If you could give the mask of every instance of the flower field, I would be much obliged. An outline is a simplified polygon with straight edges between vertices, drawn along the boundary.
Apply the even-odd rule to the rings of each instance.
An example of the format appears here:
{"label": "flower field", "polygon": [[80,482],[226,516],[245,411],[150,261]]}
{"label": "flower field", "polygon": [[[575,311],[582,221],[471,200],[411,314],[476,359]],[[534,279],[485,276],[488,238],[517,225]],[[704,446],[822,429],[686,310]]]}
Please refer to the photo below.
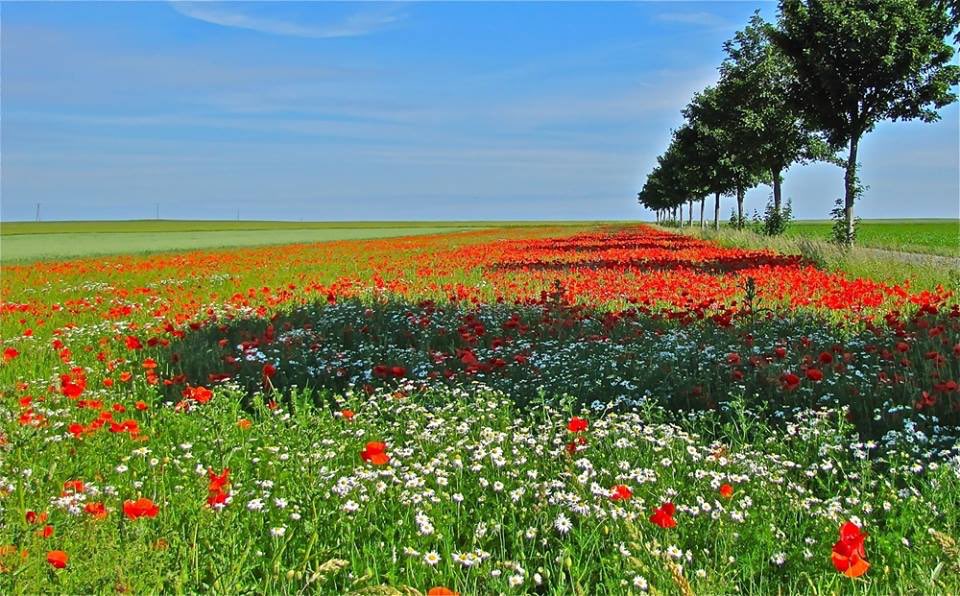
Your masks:
{"label": "flower field", "polygon": [[947,290],[923,291],[825,272],[798,257],[719,246],[647,226],[541,226],[394,238],[4,265],[0,313],[3,355],[0,374],[0,591],[9,592],[137,592],[461,594],[957,593],[960,589],[960,308]]}

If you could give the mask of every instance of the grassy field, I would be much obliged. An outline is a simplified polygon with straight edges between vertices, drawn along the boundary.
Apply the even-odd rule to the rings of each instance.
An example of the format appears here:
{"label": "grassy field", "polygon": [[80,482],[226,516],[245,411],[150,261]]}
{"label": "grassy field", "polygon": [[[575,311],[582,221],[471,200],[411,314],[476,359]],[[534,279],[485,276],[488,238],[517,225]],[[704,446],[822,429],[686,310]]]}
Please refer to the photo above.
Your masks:
{"label": "grassy field", "polygon": [[703,230],[696,227],[679,230],[686,234],[718,243],[725,247],[749,249],[769,249],[785,255],[799,255],[817,264],[819,268],[829,271],[841,272],[851,277],[868,279],[892,285],[908,282],[912,288],[932,290],[939,287],[956,289],[960,275],[956,259],[944,255],[928,253],[903,253],[892,256],[875,248],[858,246],[850,250],[844,250],[832,243],[822,239],[790,234],[779,237],[769,237],[760,235],[748,230],[740,231],[725,227],[718,233],[711,229]]}
{"label": "grassy field", "polygon": [[646,226],[514,227],[406,237],[4,265],[0,302],[0,593],[453,594],[831,594],[960,593],[956,531],[960,524],[960,393],[960,319],[950,315],[954,299],[894,288],[815,269],[798,258],[726,247]]}
{"label": "grassy field", "polygon": [[[358,239],[366,239],[454,232],[467,230],[542,225],[535,222],[484,222],[480,221],[458,222],[302,222],[137,220],[127,221],[13,222],[0,224],[0,261],[9,263],[115,254],[137,254],[168,251],[302,243]],[[563,225],[576,225],[576,222],[550,222],[550,226]]]}
{"label": "grassy field", "polygon": [[[901,251],[952,256],[960,256],[960,220],[942,219],[923,220],[863,220],[856,234],[859,246]],[[790,237],[829,241],[832,225],[831,221],[799,221],[792,224],[786,234]]]}
{"label": "grassy field", "polygon": [[[16,262],[113,254],[132,254],[167,251],[361,239],[451,232],[476,229],[537,226],[543,222],[520,221],[504,222],[480,221],[425,222],[325,222],[136,220],[120,221],[16,222],[0,223],[0,262]],[[865,220],[859,230],[859,246],[928,254],[960,256],[960,221],[945,219],[918,219],[914,220]],[[832,223],[824,220],[796,221],[787,233],[788,238],[827,241]],[[551,226],[582,225],[584,222],[550,222]]]}
{"label": "grassy field", "polygon": [[320,242],[339,240],[364,239],[439,233],[460,231],[465,228],[449,227],[383,227],[379,228],[342,228],[284,229],[142,232],[96,232],[21,234],[0,237],[0,262],[19,262],[52,259],[60,259],[113,254],[135,254],[168,251]]}
{"label": "grassy field", "polygon": [[[294,230],[339,230],[405,228],[439,228],[478,229],[494,227],[526,227],[544,225],[544,222],[518,220],[514,221],[299,221],[239,221],[217,220],[162,220],[155,220],[21,222],[0,222],[0,236],[73,233],[133,233],[166,232],[231,231]],[[550,221],[549,225],[580,225],[584,222]]]}

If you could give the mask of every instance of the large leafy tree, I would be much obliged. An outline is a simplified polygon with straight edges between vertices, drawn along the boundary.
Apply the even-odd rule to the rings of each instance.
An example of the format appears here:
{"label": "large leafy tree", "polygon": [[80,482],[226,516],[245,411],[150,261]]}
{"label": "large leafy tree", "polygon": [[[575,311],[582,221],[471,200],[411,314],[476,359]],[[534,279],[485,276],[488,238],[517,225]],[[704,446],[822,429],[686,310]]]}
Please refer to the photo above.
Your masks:
{"label": "large leafy tree", "polygon": [[782,202],[781,184],[784,171],[794,163],[831,158],[833,153],[821,137],[807,128],[795,106],[784,100],[784,92],[794,83],[795,71],[787,57],[769,40],[774,26],[765,22],[757,11],[752,17],[748,25],[723,45],[727,56],[719,68],[724,84],[734,101],[732,107],[739,125],[743,128],[740,141],[749,145],[752,156],[765,170],[773,189],[774,207],[780,213]]}
{"label": "large leafy tree", "polygon": [[709,194],[714,194],[714,228],[719,229],[720,196],[734,193],[734,180],[729,163],[728,155],[723,154],[722,139],[715,134],[716,129],[710,129],[705,123],[695,120],[689,120],[674,133],[674,142],[688,157],[691,177],[695,179],[699,188],[696,194],[703,197]]}
{"label": "large leafy tree", "polygon": [[642,190],[638,195],[638,201],[645,206],[654,210],[671,210],[675,211],[693,195],[689,185],[692,178],[687,168],[688,158],[673,141],[666,151],[657,158],[657,165],[646,181]]}
{"label": "large leafy tree", "polygon": [[952,30],[955,31],[953,39],[955,43],[960,44],[960,20],[960,0],[930,0],[935,7],[945,9],[950,17]]}
{"label": "large leafy tree", "polygon": [[854,201],[860,191],[857,173],[857,154],[861,138],[881,121],[918,119],[928,122],[938,120],[937,110],[957,99],[951,88],[960,81],[960,68],[950,63],[954,50],[945,40],[954,30],[957,21],[947,2],[928,0],[781,0],[779,26],[771,38],[790,60],[796,73],[788,98],[812,128],[823,132],[834,147],[847,147],[843,212],[846,244],[852,244],[854,237]]}
{"label": "large leafy tree", "polygon": [[738,89],[725,78],[721,78],[720,83],[697,94],[683,112],[687,120],[710,146],[717,159],[712,178],[705,183],[711,192],[726,194],[733,191],[737,199],[737,217],[740,227],[745,220],[743,213],[743,204],[745,192],[764,181],[766,171],[757,159],[755,137],[749,125],[741,121],[737,105],[740,99],[737,95]]}

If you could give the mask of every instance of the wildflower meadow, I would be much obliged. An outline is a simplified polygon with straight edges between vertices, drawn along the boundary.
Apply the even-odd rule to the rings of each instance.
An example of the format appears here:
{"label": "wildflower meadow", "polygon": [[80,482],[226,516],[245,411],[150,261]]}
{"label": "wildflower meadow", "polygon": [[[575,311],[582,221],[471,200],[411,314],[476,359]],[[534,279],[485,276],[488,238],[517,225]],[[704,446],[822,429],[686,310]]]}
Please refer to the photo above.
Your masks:
{"label": "wildflower meadow", "polygon": [[960,306],[950,290],[891,285],[825,270],[799,256],[728,247],[645,225],[480,228],[444,234],[4,265],[0,319],[0,588],[3,592],[484,594],[957,593],[960,587]]}

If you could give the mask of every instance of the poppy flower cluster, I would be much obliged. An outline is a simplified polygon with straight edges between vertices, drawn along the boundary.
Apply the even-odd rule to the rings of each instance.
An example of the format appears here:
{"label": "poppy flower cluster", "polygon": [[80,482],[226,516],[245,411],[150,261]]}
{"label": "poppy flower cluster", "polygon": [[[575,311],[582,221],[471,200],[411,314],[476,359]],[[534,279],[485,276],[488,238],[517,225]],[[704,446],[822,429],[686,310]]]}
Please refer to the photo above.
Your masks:
{"label": "poppy flower cluster", "polygon": [[832,562],[837,571],[851,578],[859,577],[866,573],[870,566],[866,559],[864,543],[866,536],[855,523],[848,521],[841,526],[839,540],[834,544],[831,555]]}
{"label": "poppy flower cluster", "polygon": [[673,516],[676,512],[676,508],[674,504],[670,502],[665,502],[655,509],[653,513],[650,517],[650,521],[659,527],[667,529],[676,527],[677,523]]}
{"label": "poppy flower cluster", "polygon": [[159,511],[159,507],[149,498],[141,497],[135,500],[125,500],[123,504],[123,511],[125,516],[131,520],[137,520],[141,518],[155,518]]}
{"label": "poppy flower cluster", "polygon": [[207,473],[208,479],[208,491],[207,506],[214,508],[221,507],[226,505],[230,497],[229,490],[230,484],[229,480],[230,468],[223,468],[219,474],[215,472],[212,468],[209,468]]}
{"label": "poppy flower cluster", "polygon": [[381,442],[368,442],[360,454],[361,458],[365,461],[377,466],[385,465],[390,461],[390,457],[386,452],[387,447],[385,443]]}
{"label": "poppy flower cluster", "polygon": [[69,554],[62,550],[52,550],[47,552],[46,560],[51,566],[57,569],[61,569],[66,568],[69,560]]}
{"label": "poppy flower cluster", "polygon": [[566,445],[566,450],[571,456],[586,446],[588,442],[584,434],[587,430],[589,426],[588,420],[574,415],[568,422],[566,427],[569,432],[575,434],[572,438]]}
{"label": "poppy flower cluster", "polygon": [[[135,536],[158,551],[170,548],[165,539],[181,508],[203,507],[225,511],[199,543],[230,553],[234,538],[255,552],[283,543],[288,550],[269,563],[293,569],[305,557],[337,552],[347,526],[357,533],[357,558],[391,556],[369,565],[380,582],[402,562],[422,587],[479,565],[470,592],[548,592],[557,575],[618,582],[595,590],[615,594],[646,586],[629,561],[646,555],[627,543],[584,548],[584,527],[621,532],[620,521],[648,514],[653,533],[683,525],[656,556],[682,562],[690,582],[713,570],[701,556],[697,536],[716,544],[749,523],[859,516],[874,528],[888,506],[902,511],[929,497],[888,491],[874,500],[833,481],[840,452],[859,463],[913,431],[918,452],[950,453],[960,415],[960,312],[946,292],[922,292],[823,271],[799,257],[728,248],[643,226],[572,233],[564,229],[511,229],[442,236],[96,259],[5,267],[0,307],[3,346],[0,388],[10,424],[0,429],[0,447],[21,449],[57,474],[28,476],[28,455],[0,462],[0,499],[27,504],[25,539],[47,545],[28,561],[36,569],[91,569],[66,555],[89,528],[108,533],[115,524],[120,547]],[[803,466],[786,466],[783,454],[701,443],[690,410],[710,410],[721,417],[735,396],[759,423],[776,419],[777,429],[803,427],[782,444]],[[865,533],[848,521],[830,552],[833,569],[851,578],[866,574]],[[741,531],[745,549],[762,542],[760,562],[800,561],[803,530],[782,527],[799,549],[783,549]],[[832,435],[816,421],[804,426],[811,405],[843,415],[861,437]],[[554,544],[577,551],[604,569],[567,569]],[[805,436],[836,437],[838,449],[807,459]],[[496,537],[508,531],[544,548],[512,550]],[[743,297],[748,279],[771,312],[750,310]],[[324,403],[301,406],[291,393],[317,389]],[[395,544],[383,545],[377,524],[396,522]],[[453,552],[439,540],[468,540],[477,551]],[[531,422],[522,411],[534,401],[550,413]],[[87,483],[56,476],[74,469],[92,470]],[[159,504],[145,497],[116,502],[130,491],[164,497],[162,517]],[[250,556],[251,577],[277,576]],[[834,573],[823,557],[811,554],[809,569]],[[671,422],[657,425],[639,415],[641,405]],[[460,503],[469,503],[469,520],[447,516]],[[84,465],[51,467],[51,454]],[[720,590],[726,580],[712,577],[704,585]],[[197,589],[205,579],[190,578],[184,589]],[[122,529],[138,519],[136,533]]]}

